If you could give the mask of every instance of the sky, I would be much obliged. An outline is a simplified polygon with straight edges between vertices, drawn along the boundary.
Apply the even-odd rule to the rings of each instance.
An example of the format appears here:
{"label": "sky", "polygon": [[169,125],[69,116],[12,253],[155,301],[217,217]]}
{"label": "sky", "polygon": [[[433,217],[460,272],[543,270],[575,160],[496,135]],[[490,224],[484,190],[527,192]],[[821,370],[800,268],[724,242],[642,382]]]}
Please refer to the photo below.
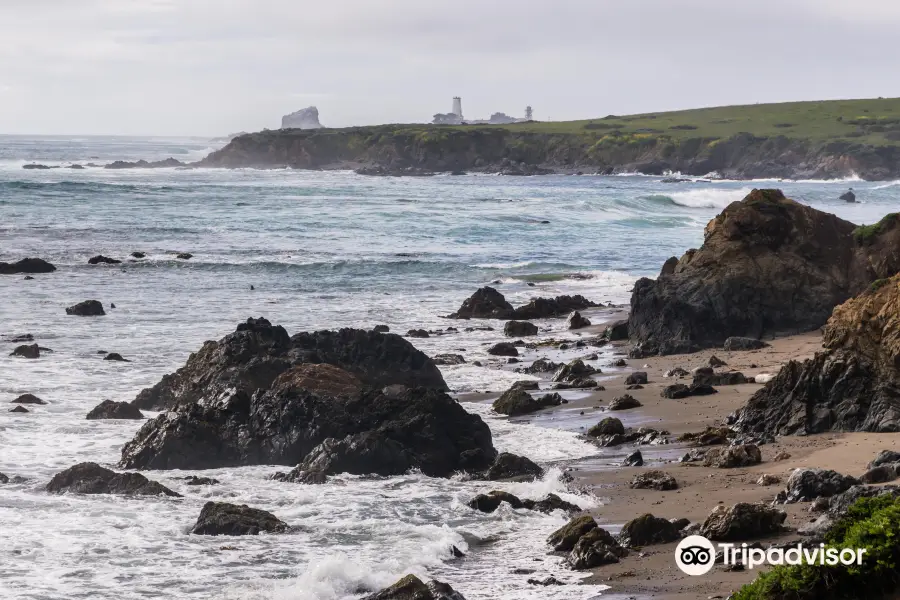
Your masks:
{"label": "sky", "polygon": [[495,111],[523,117],[525,105],[532,105],[537,120],[566,120],[717,105],[802,100],[900,96],[900,71],[896,33],[900,28],[900,2],[889,0],[323,0],[0,0],[0,133],[25,134],[221,135],[279,127],[281,115],[314,104],[325,126],[428,122],[434,113],[450,111],[452,96],[461,95],[466,118],[486,118]]}

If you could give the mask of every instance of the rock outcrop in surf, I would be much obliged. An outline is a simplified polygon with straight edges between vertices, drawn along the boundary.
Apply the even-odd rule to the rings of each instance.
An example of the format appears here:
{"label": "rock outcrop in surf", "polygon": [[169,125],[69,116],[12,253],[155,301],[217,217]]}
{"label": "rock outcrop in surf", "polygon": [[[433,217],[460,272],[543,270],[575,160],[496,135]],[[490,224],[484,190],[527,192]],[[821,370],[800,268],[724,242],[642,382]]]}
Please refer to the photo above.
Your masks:
{"label": "rock outcrop in surf", "polygon": [[[300,365],[331,365],[338,369],[330,374],[324,369],[315,370],[315,388],[340,394],[360,386],[381,387],[397,384],[409,387],[419,387],[446,390],[447,386],[433,361],[400,336],[394,334],[352,329],[335,331],[303,332],[290,336],[282,326],[274,326],[265,319],[250,319],[220,340],[206,342],[200,350],[190,356],[185,365],[174,373],[166,375],[155,385],[140,392],[132,403],[137,408],[147,410],[163,410],[194,403],[202,400],[211,404],[226,403],[239,396],[249,398],[257,391],[268,389],[279,376]],[[299,377],[302,370],[294,373]]]}
{"label": "rock outcrop in surf", "polygon": [[457,311],[448,317],[456,319],[470,319],[477,318],[526,321],[531,319],[550,318],[566,316],[573,312],[600,306],[580,295],[569,296],[565,295],[554,298],[544,298],[540,297],[531,299],[528,304],[515,308],[506,300],[502,293],[488,285],[476,291],[472,296],[465,300]]}
{"label": "rock outcrop in surf", "polygon": [[633,357],[682,353],[721,345],[731,336],[755,338],[814,330],[826,322],[834,307],[856,294],[881,277],[889,277],[900,270],[900,229],[895,218],[870,227],[861,227],[789,199],[780,190],[753,190],[743,201],[733,203],[707,225],[702,248],[689,250],[670,271],[663,272],[656,280],[642,278],[634,285],[629,320],[629,337],[635,343]]}
{"label": "rock outcrop in surf", "polygon": [[900,432],[900,274],[889,279],[875,281],[866,292],[837,307],[824,331],[824,350],[805,362],[791,361],[782,368],[776,377],[754,395],[736,416],[735,427],[743,432],[782,435],[819,433],[826,431]]}

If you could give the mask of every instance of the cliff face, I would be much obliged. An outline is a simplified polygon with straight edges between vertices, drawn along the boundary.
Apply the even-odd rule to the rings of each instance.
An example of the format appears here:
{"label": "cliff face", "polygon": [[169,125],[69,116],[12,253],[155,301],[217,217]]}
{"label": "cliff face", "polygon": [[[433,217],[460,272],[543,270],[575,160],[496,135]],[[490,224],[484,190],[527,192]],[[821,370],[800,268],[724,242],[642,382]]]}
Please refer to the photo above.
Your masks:
{"label": "cliff face", "polygon": [[299,129],[303,130],[314,129],[320,129],[322,126],[319,121],[319,116],[318,109],[314,106],[310,106],[299,110],[287,115],[282,118],[281,129]]}
{"label": "cliff face", "polygon": [[713,171],[730,178],[782,177],[787,178],[832,178],[856,175],[871,180],[900,178],[900,146],[871,146],[842,142],[820,144],[784,137],[757,137],[750,134],[739,134],[725,139],[689,138],[678,140],[654,137],[604,135],[600,132],[574,133],[545,133],[540,131],[522,130],[513,125],[508,127],[389,126],[305,131],[294,129],[262,132],[240,136],[202,161],[199,166],[320,169],[372,166],[396,170],[413,168],[431,171],[473,170],[496,171],[513,164],[591,173],[638,172],[657,175],[670,171],[703,176]]}

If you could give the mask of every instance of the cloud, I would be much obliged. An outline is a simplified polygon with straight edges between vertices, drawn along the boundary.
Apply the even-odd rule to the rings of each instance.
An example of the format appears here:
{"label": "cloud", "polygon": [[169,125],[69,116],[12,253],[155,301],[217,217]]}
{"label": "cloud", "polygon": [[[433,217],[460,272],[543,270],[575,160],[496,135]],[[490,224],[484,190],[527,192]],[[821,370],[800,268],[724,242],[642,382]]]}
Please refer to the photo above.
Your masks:
{"label": "cloud", "polygon": [[894,71],[894,33],[900,22],[900,4],[873,0],[760,0],[756,1],[668,0],[457,0],[451,3],[404,0],[128,0],[4,0],[0,5],[0,85],[18,90],[0,112],[0,132],[43,133],[209,134],[277,126],[281,115],[316,102],[324,123],[338,126],[369,123],[427,121],[434,112],[447,111],[452,95],[462,95],[467,116],[486,116],[498,110],[517,115],[532,103],[539,118],[567,119],[721,104],[805,99],[900,95],[900,82],[883,75]]}

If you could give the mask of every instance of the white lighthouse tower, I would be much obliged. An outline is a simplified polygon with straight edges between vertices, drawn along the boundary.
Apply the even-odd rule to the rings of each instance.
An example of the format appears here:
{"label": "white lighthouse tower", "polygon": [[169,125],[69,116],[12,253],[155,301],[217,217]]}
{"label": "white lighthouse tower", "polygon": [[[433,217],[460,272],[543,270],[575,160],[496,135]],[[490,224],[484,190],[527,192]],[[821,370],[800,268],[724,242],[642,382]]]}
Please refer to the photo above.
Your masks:
{"label": "white lighthouse tower", "polygon": [[452,113],[458,116],[460,120],[464,119],[461,106],[461,97],[453,97],[453,104]]}

